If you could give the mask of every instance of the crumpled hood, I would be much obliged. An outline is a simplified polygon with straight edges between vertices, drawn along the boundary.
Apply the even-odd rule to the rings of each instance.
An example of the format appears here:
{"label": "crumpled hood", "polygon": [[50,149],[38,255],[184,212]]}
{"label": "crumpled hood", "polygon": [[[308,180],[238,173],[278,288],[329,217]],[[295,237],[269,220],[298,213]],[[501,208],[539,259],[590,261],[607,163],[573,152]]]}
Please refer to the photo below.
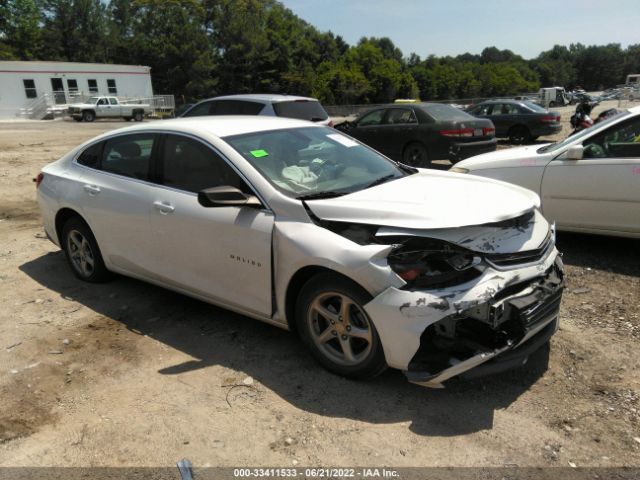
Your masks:
{"label": "crumpled hood", "polygon": [[324,220],[414,229],[437,229],[458,227],[503,221],[519,216],[539,206],[540,202],[539,197],[533,192],[511,184],[481,177],[463,174],[420,170],[418,173],[350,194],[334,198],[306,201],[307,205],[317,217]]}

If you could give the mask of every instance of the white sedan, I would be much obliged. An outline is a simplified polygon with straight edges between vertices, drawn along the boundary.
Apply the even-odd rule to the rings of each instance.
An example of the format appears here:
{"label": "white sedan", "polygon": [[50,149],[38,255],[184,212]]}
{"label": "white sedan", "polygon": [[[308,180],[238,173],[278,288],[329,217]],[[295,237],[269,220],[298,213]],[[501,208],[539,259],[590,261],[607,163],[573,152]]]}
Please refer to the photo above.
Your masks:
{"label": "white sedan", "polygon": [[466,175],[420,170],[398,164],[356,141],[328,127],[291,119],[234,116],[181,119],[145,124],[114,131],[92,139],[43,169],[36,183],[46,234],[63,249],[73,274],[87,282],[105,281],[113,271],[168,288],[298,333],[321,364],[332,371],[353,378],[373,377],[389,366],[403,370],[412,382],[433,387],[458,374],[495,372],[523,364],[532,352],[546,344],[558,325],[558,312],[563,288],[562,267],[554,242],[554,231],[540,213],[538,196],[517,186]]}
{"label": "white sedan", "polygon": [[634,107],[578,133],[560,142],[541,146],[530,146],[499,151],[474,157],[458,163],[451,171],[461,173],[468,173],[507,181],[530,189],[542,197],[542,210],[546,218],[556,223],[558,229],[571,231],[640,238],[640,107]]}

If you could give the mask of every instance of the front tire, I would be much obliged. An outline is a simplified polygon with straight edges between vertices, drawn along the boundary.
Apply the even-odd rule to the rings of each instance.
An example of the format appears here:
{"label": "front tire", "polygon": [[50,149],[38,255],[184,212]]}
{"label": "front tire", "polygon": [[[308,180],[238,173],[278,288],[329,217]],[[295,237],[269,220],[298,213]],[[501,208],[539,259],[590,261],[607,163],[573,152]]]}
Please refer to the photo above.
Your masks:
{"label": "front tire", "polygon": [[82,119],[86,122],[93,122],[95,119],[95,113],[91,111],[85,111],[84,113],[83,111]]}
{"label": "front tire", "polygon": [[61,242],[67,260],[75,276],[84,281],[92,283],[99,283],[108,280],[111,276],[104,263],[101,253],[94,236],[87,224],[78,217],[73,217],[64,224],[62,231]]}
{"label": "front tire", "polygon": [[373,323],[362,307],[371,300],[371,296],[363,289],[347,279],[331,273],[325,273],[312,278],[303,287],[296,306],[296,325],[302,339],[318,362],[331,372],[350,378],[359,379],[373,378],[383,372],[387,367],[380,339]]}
{"label": "front tire", "polygon": [[403,163],[410,166],[417,167],[424,167],[428,166],[429,162],[429,157],[427,149],[421,143],[413,142],[406,146],[403,153]]}

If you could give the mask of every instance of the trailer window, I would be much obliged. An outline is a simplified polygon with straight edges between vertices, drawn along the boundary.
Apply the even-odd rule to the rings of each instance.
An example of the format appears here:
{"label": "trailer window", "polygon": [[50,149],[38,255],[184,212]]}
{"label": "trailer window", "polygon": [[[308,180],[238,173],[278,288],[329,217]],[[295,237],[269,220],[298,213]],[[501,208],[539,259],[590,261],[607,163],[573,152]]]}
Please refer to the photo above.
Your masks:
{"label": "trailer window", "polygon": [[115,79],[108,79],[107,82],[108,89],[108,93],[111,95],[117,95],[117,90],[116,83]]}
{"label": "trailer window", "polygon": [[35,83],[33,79],[24,79],[23,82],[25,90],[26,97],[29,98],[36,98],[37,96],[37,92],[35,87]]}
{"label": "trailer window", "polygon": [[67,85],[69,94],[74,94],[78,92],[78,89],[77,80],[73,79],[67,79]]}
{"label": "trailer window", "polygon": [[97,80],[93,79],[88,79],[88,85],[89,93],[98,93],[98,91]]}

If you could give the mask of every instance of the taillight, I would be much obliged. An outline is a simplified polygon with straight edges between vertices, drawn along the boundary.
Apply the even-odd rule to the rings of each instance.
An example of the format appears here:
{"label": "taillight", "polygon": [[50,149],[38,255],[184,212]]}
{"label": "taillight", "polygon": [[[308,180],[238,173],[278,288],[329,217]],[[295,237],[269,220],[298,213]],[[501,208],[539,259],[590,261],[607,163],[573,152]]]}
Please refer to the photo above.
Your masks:
{"label": "taillight", "polygon": [[446,130],[440,130],[439,133],[444,136],[451,137],[472,137],[474,134],[474,129],[472,128],[462,128],[464,129]]}
{"label": "taillight", "polygon": [[44,174],[42,172],[38,174],[36,178],[33,178],[34,183],[35,181],[36,187],[37,188],[38,188],[42,182],[44,178]]}
{"label": "taillight", "polygon": [[483,128],[483,135],[486,136],[494,136],[495,134],[495,128],[491,127],[487,127]]}
{"label": "taillight", "polygon": [[540,123],[551,123],[560,122],[560,116],[544,116],[539,119]]}

